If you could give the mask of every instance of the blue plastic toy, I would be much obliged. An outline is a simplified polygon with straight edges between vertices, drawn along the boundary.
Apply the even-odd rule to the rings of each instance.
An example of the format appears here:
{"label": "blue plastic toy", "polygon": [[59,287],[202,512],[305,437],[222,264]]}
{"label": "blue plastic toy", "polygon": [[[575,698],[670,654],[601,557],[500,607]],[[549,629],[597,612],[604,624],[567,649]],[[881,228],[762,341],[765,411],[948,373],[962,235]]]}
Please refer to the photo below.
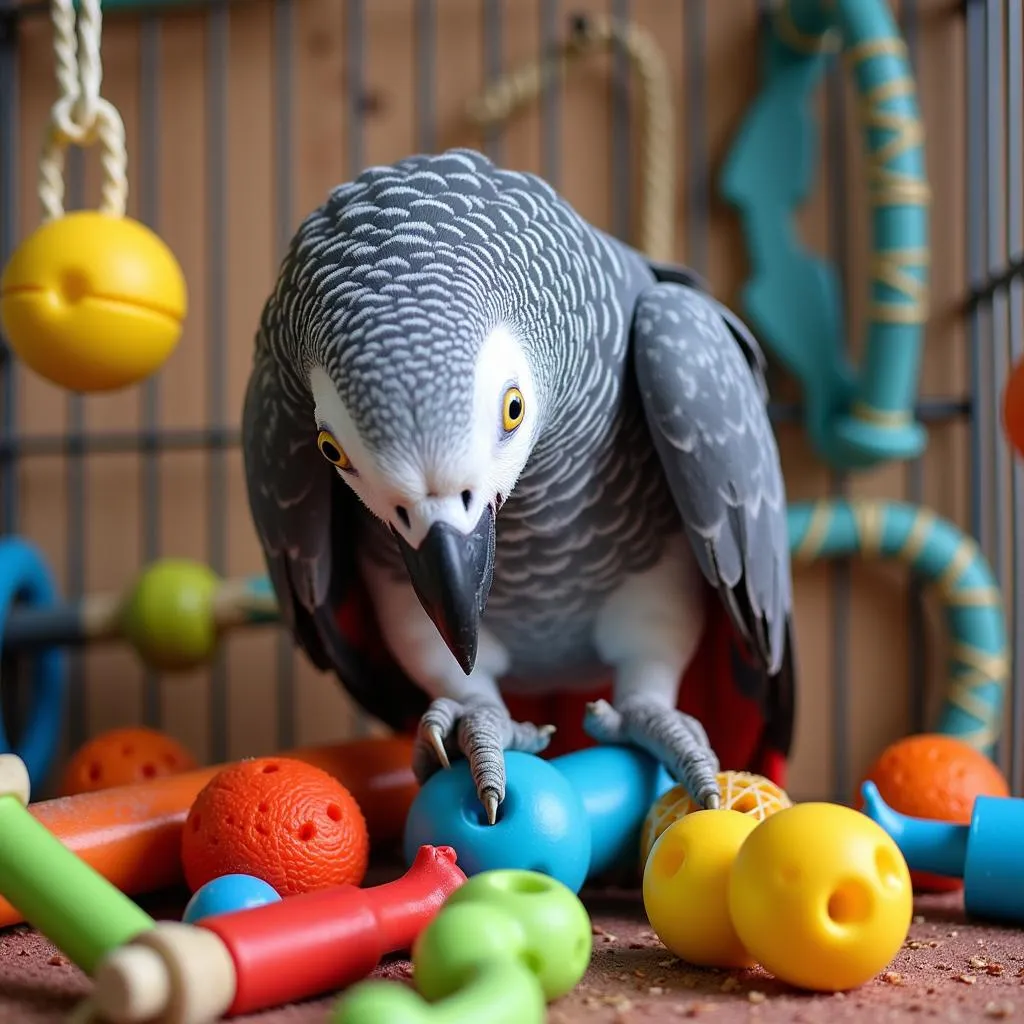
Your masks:
{"label": "blue plastic toy", "polygon": [[[805,427],[818,454],[836,468],[853,469],[918,456],[926,444],[926,431],[913,415],[928,299],[928,207],[930,196],[924,157],[924,138],[911,65],[888,0],[780,0],[769,23],[762,90],[749,111],[723,167],[719,183],[722,196],[740,212],[752,273],[742,295],[746,314],[768,347],[802,383]],[[865,157],[872,242],[867,336],[859,374],[847,363],[842,287],[835,268],[809,251],[797,237],[795,210],[808,197],[818,162],[817,118],[813,98],[831,56],[840,46],[859,95],[857,106]]]}
{"label": "blue plastic toy", "polygon": [[[43,788],[57,750],[62,731],[66,675],[65,655],[58,647],[44,647],[35,654],[31,684],[30,709],[17,747],[13,749],[0,711],[0,753],[16,753],[26,765],[33,790]],[[58,594],[52,575],[43,555],[35,546],[17,537],[0,539],[0,639],[12,606],[19,601],[42,607],[56,606]]]}
{"label": "blue plastic toy", "polygon": [[197,889],[189,901],[182,916],[183,923],[193,924],[202,919],[257,907],[280,901],[282,898],[274,888],[262,879],[246,874],[237,873],[219,876]]}
{"label": "blue plastic toy", "polygon": [[506,751],[506,794],[494,825],[488,825],[465,760],[433,775],[423,786],[409,810],[404,839],[405,858],[410,863],[421,845],[449,845],[456,850],[459,864],[468,876],[488,870],[517,868],[535,871],[554,878],[578,893],[585,881],[621,864],[635,862],[640,831],[650,806],[674,783],[666,771],[644,752],[626,746],[606,745],[582,750],[548,760],[523,752]]}
{"label": "blue plastic toy", "polygon": [[976,797],[969,826],[901,815],[886,804],[873,781],[866,781],[861,789],[865,804],[863,812],[888,832],[900,848],[911,870],[964,879],[964,909],[969,915],[1024,925],[1024,860],[1020,854],[1024,845],[1024,799],[981,795]]}

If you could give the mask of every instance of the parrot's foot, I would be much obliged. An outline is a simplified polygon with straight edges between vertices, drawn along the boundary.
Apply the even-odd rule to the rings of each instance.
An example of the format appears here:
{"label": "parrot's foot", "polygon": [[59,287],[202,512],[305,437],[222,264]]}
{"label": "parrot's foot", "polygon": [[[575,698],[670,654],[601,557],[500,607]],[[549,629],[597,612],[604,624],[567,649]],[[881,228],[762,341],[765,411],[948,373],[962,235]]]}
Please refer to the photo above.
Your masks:
{"label": "parrot's foot", "polygon": [[467,758],[478,796],[485,809],[490,825],[496,822],[498,808],[505,795],[506,778],[503,751],[514,750],[537,754],[547,747],[556,727],[549,725],[539,727],[529,723],[514,722],[506,708],[495,700],[476,700],[460,702],[447,698],[435,699],[421,718],[413,753],[413,771],[421,784],[439,769],[449,767],[451,758],[461,752]]}
{"label": "parrot's foot", "polygon": [[616,708],[603,700],[588,704],[584,724],[585,731],[598,742],[613,743],[630,743],[645,750],[662,763],[672,776],[683,785],[698,806],[706,809],[719,808],[721,795],[716,776],[719,770],[719,762],[700,723],[694,718],[641,695],[626,697]]}

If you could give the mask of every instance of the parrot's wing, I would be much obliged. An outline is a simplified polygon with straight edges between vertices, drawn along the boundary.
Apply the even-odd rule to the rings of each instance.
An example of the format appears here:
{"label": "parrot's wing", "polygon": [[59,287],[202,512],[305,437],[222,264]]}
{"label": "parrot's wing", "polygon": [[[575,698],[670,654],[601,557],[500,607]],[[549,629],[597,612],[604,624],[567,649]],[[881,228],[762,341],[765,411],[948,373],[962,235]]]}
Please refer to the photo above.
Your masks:
{"label": "parrot's wing", "polygon": [[[357,499],[325,461],[316,447],[312,410],[299,423],[294,405],[287,399],[272,361],[260,345],[245,396],[242,423],[242,446],[250,507],[278,603],[280,617],[317,669],[335,670],[346,689],[362,707],[394,728],[404,728],[426,705],[426,698],[390,658],[385,665],[366,656],[367,636],[353,636],[341,625],[352,618],[345,614],[346,606],[358,601],[363,612],[368,605],[355,558]],[[361,627],[376,627],[363,621]]]}
{"label": "parrot's wing", "polygon": [[697,560],[706,579],[717,590],[738,633],[775,688],[782,686],[787,692],[774,694],[771,699],[792,707],[793,674],[791,628],[792,594],[786,498],[777,446],[768,415],[764,357],[755,339],[741,320],[708,295],[654,267],[661,280],[640,294],[633,323],[632,339],[637,380],[653,441]]}

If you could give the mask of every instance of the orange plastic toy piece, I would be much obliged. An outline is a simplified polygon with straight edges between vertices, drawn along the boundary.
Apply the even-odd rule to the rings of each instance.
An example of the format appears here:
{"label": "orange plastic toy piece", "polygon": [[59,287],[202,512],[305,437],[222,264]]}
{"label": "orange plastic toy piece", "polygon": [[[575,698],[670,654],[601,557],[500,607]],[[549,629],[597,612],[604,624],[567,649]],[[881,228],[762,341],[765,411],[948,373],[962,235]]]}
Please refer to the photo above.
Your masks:
{"label": "orange plastic toy piece", "polygon": [[363,814],[348,789],[321,769],[290,758],[268,757],[240,762],[222,770],[199,793],[188,815],[182,837],[182,862],[186,881],[193,892],[216,877],[236,872],[263,878],[283,897],[345,884],[358,885],[364,877],[368,861],[369,839]]}
{"label": "orange plastic toy piece", "polygon": [[199,765],[190,752],[175,739],[164,733],[144,727],[131,727],[111,730],[94,738],[79,748],[66,767],[59,790],[62,795],[68,796],[142,782],[151,779],[178,774],[196,769]]}
{"label": "orange plastic toy piece", "polygon": [[1012,369],[1007,382],[1002,399],[1002,423],[1004,432],[1014,449],[1018,458],[1024,457],[1024,360],[1020,360]]}
{"label": "orange plastic toy piece", "polygon": [[[1009,797],[1009,788],[1006,780],[996,765],[983,754],[956,738],[940,734],[919,734],[907,737],[889,746],[869,768],[858,786],[854,804],[859,810],[864,804],[859,792],[863,781],[869,779],[875,783],[884,800],[895,810],[905,815],[960,824],[969,824],[975,798],[980,795]],[[928,891],[950,891],[962,887],[962,881],[913,871],[911,877],[916,889]]]}
{"label": "orange plastic toy piece", "polygon": [[[28,811],[89,865],[128,895],[144,894],[180,883],[183,877],[181,862],[182,831],[189,809],[204,786],[225,766],[218,765],[179,775],[160,778],[145,783],[29,804]],[[406,737],[365,738],[340,744],[291,750],[286,756],[317,766],[342,782],[363,810],[372,843],[388,846],[401,840],[406,816],[419,787],[411,771],[412,741]],[[24,921],[20,912],[0,898],[0,928]]]}

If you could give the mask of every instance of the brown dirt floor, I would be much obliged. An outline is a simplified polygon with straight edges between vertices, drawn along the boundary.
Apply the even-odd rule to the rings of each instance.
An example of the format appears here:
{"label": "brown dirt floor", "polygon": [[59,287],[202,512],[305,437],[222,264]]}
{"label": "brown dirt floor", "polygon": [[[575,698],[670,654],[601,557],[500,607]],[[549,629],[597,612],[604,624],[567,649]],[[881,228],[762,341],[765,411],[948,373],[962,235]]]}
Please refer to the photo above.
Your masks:
{"label": "brown dirt floor", "polygon": [[[574,992],[550,1006],[549,1024],[629,1024],[696,1019],[711,1024],[791,1022],[805,1024],[845,1021],[888,1022],[1024,1020],[1024,929],[1001,928],[965,921],[960,894],[919,897],[910,937],[887,971],[857,990],[841,995],[814,995],[795,992],[761,971],[720,971],[693,969],[672,958],[649,930],[637,892],[609,891],[583,895],[594,922],[594,952],[588,973]],[[57,1024],[89,990],[88,979],[39,934],[23,927],[0,932],[0,1024]],[[325,1024],[333,996],[236,1020],[237,1024]],[[409,964],[396,959],[379,968],[378,975],[409,980]]]}

